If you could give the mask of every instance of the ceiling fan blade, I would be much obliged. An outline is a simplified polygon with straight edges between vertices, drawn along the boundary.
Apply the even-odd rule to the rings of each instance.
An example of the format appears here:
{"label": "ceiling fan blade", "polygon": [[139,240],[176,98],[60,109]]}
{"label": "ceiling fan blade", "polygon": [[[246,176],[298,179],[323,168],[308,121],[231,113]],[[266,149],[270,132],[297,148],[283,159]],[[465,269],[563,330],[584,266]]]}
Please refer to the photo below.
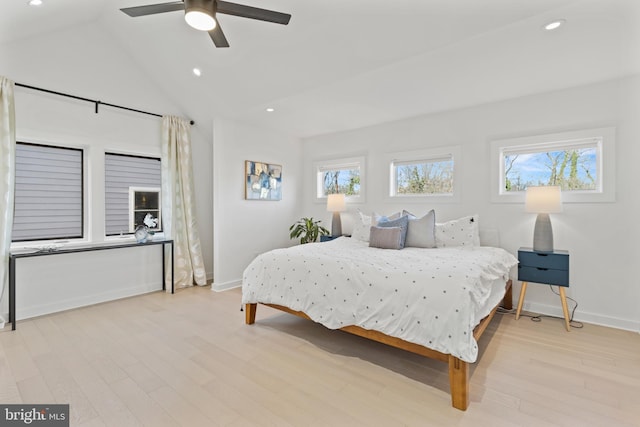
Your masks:
{"label": "ceiling fan blade", "polygon": [[149,15],[168,12],[183,10],[185,6],[183,1],[173,1],[173,2],[149,5],[125,8],[121,9],[120,10],[131,17],[136,17]]}
{"label": "ceiling fan blade", "polygon": [[217,12],[220,13],[242,17],[281,24],[287,25],[292,15],[264,9],[218,0],[217,3]]}
{"label": "ceiling fan blade", "polygon": [[224,48],[229,47],[229,44],[218,22],[216,26],[213,30],[212,30],[208,32],[212,40],[216,47],[220,48]]}

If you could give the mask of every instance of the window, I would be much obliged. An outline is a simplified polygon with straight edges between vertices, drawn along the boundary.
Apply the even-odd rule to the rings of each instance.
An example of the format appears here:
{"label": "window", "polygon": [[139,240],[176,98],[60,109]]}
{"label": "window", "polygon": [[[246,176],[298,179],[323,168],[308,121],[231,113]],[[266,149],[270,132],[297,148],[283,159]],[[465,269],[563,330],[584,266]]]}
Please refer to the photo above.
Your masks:
{"label": "window", "polygon": [[84,223],[83,204],[83,150],[79,149],[17,142],[15,160],[16,165],[14,222],[12,232],[12,242],[43,240],[83,238]]}
{"label": "window", "polygon": [[132,233],[137,226],[143,224],[144,218],[149,214],[151,219],[156,221],[157,226],[151,228],[156,231],[161,229],[161,162],[159,158],[146,157],[111,153],[105,153],[105,231],[107,236]]}
{"label": "window", "polygon": [[134,230],[140,225],[147,225],[150,229],[155,231],[159,230],[161,225],[160,188],[152,188],[130,187],[129,190],[129,231]]}
{"label": "window", "polygon": [[402,197],[408,200],[423,200],[426,196],[432,201],[451,201],[458,198],[457,183],[455,177],[456,165],[460,157],[460,149],[456,146],[451,146],[404,152],[390,153],[387,157],[387,161],[390,168],[389,181],[389,190],[388,195],[393,198]]}
{"label": "window", "polygon": [[563,192],[570,191],[596,191],[600,189],[598,158],[601,151],[602,138],[591,138],[572,142],[566,142],[538,147],[526,147],[503,150],[502,155],[504,163],[504,192],[525,191],[528,186],[560,186]]}
{"label": "window", "polygon": [[492,197],[493,201],[523,201],[525,189],[529,186],[552,185],[562,187],[563,201],[568,202],[597,201],[614,201],[614,128],[604,128],[547,135],[511,139],[492,142],[492,156],[499,162],[492,174],[498,187]]}
{"label": "window", "polygon": [[326,199],[328,194],[344,193],[350,201],[364,201],[364,157],[317,162],[315,166],[316,174],[316,187],[317,185],[316,198],[318,201]]}
{"label": "window", "polygon": [[453,194],[453,160],[452,156],[439,159],[429,159],[409,161],[398,161],[392,162],[392,196],[429,195],[442,194]]}

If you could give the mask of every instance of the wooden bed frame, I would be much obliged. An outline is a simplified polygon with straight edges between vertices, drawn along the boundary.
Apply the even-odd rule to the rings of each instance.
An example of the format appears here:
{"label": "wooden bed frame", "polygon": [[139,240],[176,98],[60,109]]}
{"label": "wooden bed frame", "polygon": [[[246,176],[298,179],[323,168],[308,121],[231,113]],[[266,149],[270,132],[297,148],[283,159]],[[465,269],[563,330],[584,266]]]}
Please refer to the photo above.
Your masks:
{"label": "wooden bed frame", "polygon": [[[340,330],[427,357],[449,363],[449,377],[452,406],[460,410],[466,410],[469,404],[469,369],[468,362],[463,361],[456,357],[416,344],[375,331],[351,325],[339,329]],[[481,336],[494,316],[500,303],[474,328],[474,337],[477,341]],[[255,323],[257,303],[250,303],[245,306],[245,323],[249,325]],[[508,310],[512,309],[512,281],[508,280],[505,287],[506,291],[501,305]],[[312,320],[306,314],[280,305],[261,303],[265,305],[306,319]]]}

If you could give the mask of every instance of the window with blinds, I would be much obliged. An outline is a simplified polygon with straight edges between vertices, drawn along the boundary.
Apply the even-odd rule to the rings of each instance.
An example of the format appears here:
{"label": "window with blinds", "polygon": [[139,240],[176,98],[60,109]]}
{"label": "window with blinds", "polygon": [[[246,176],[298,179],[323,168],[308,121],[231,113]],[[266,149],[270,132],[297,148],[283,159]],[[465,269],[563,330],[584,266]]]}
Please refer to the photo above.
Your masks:
{"label": "window with blinds", "polygon": [[156,225],[150,228],[156,231],[161,231],[161,199],[160,195],[161,181],[161,160],[157,158],[109,153],[105,153],[105,231],[107,236],[133,233],[138,225],[142,225],[145,218],[151,219]]}
{"label": "window with blinds", "polygon": [[12,242],[60,239],[83,238],[83,150],[71,148],[41,145],[22,142],[16,142],[16,171],[14,220],[12,235]]}

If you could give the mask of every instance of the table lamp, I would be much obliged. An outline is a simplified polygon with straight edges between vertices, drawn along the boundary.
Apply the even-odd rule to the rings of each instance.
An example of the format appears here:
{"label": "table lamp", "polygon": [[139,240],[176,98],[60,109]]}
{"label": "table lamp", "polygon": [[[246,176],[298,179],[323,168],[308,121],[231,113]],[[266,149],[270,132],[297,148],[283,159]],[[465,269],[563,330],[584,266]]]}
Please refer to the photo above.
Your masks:
{"label": "table lamp", "polygon": [[327,200],[327,211],[333,212],[332,220],[331,233],[332,236],[342,236],[341,222],[341,218],[340,213],[341,212],[346,210],[346,203],[345,194],[329,194]]}
{"label": "table lamp", "polygon": [[561,193],[561,188],[558,186],[534,186],[526,188],[525,208],[527,212],[538,213],[534,229],[533,250],[539,252],[553,252],[553,233],[549,213],[562,212]]}

